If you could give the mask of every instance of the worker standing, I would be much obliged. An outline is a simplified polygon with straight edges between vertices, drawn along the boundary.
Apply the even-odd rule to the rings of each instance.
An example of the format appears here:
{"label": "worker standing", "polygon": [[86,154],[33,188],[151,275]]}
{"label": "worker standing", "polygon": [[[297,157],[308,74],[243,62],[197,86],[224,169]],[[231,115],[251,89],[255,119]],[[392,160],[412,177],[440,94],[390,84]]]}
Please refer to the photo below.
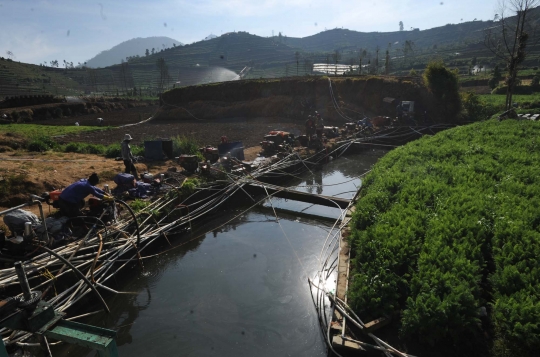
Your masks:
{"label": "worker standing", "polygon": [[132,156],[131,148],[129,144],[132,139],[132,138],[129,134],[125,134],[123,142],[121,144],[121,151],[122,157],[125,167],[125,173],[130,173],[138,179],[138,175],[137,170],[133,163],[134,159],[135,159],[133,155]]}
{"label": "worker standing", "polygon": [[80,209],[84,207],[84,201],[85,197],[91,194],[100,199],[104,198],[105,192],[94,186],[99,183],[99,178],[96,173],[92,173],[88,179],[82,179],[72,184],[63,190],[59,198],[59,205],[61,214],[68,217],[75,217],[83,215]]}
{"label": "worker standing", "polygon": [[313,135],[315,132],[315,124],[311,115],[308,115],[308,117],[305,123],[306,136],[308,137],[308,141],[311,141],[311,139]]}
{"label": "worker standing", "polygon": [[103,118],[97,118],[98,124],[99,126],[103,126]]}
{"label": "worker standing", "polygon": [[318,138],[321,139],[322,139],[322,137],[324,129],[324,121],[323,119],[317,111],[316,113],[316,133]]}

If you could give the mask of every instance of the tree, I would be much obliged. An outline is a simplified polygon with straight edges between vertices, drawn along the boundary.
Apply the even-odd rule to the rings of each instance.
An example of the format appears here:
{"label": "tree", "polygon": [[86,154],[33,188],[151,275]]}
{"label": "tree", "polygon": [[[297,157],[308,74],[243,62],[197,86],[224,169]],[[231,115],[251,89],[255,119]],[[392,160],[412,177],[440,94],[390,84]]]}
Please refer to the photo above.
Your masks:
{"label": "tree", "polygon": [[304,74],[312,74],[313,70],[313,66],[311,61],[310,60],[306,58],[305,60],[304,58]]}
{"label": "tree", "polygon": [[458,77],[456,73],[446,68],[443,62],[441,60],[429,62],[423,74],[424,82],[426,86],[433,95],[442,114],[449,120],[454,119],[461,109],[461,103],[459,93],[459,84]]}
{"label": "tree", "polygon": [[[506,80],[507,91],[506,92],[505,109],[507,110],[511,108],[513,92],[516,84],[517,73],[527,54],[526,49],[527,42],[529,38],[529,34],[533,29],[528,16],[531,10],[540,4],[540,0],[502,0],[500,4],[501,10],[499,13],[499,25],[496,30],[491,28],[486,30],[484,34],[484,45],[498,58],[505,62],[507,71]],[[509,11],[516,16],[506,16]]]}
{"label": "tree", "polygon": [[477,57],[473,57],[471,61],[471,64],[473,67],[476,66],[477,62]]}
{"label": "tree", "polygon": [[334,73],[337,77],[337,65],[340,59],[341,59],[341,55],[338,49],[336,49],[332,55],[332,57],[335,63]]}
{"label": "tree", "polygon": [[152,56],[155,52],[155,48],[152,48],[151,52]]}
{"label": "tree", "polygon": [[165,58],[160,57],[156,62],[156,64],[158,68],[158,81],[157,85],[159,93],[162,93],[165,87],[166,83],[170,80],[170,76],[168,71],[168,67],[164,59]]}
{"label": "tree", "polygon": [[300,54],[297,50],[295,53],[295,58],[297,66],[297,75],[298,77],[298,72],[299,62]]}
{"label": "tree", "polygon": [[492,76],[488,82],[488,86],[492,89],[493,89],[498,86],[501,79],[502,79],[502,75],[501,73],[498,65],[496,65],[493,70],[492,72]]}
{"label": "tree", "polygon": [[379,73],[379,52],[380,50],[378,46],[377,45],[376,52],[376,56],[374,66],[374,73],[377,74]]}
{"label": "tree", "polygon": [[403,31],[404,29],[404,25],[402,21],[400,21],[399,24],[399,31]]}
{"label": "tree", "polygon": [[409,57],[409,56],[414,54],[415,43],[411,40],[406,40],[403,45],[403,51],[404,59]]}
{"label": "tree", "polygon": [[145,56],[149,56],[150,54],[150,53],[149,49],[146,49],[145,54]]}
{"label": "tree", "polygon": [[390,66],[390,59],[389,50],[386,50],[385,61],[385,75],[387,75],[389,74]]}
{"label": "tree", "polygon": [[129,63],[127,62],[122,62],[121,65],[120,69],[121,71],[121,78],[123,83],[124,91],[125,92],[129,91],[128,90],[129,85],[131,81],[128,79],[132,78],[131,75],[131,73],[129,67]]}
{"label": "tree", "polygon": [[95,70],[93,69],[87,68],[88,80],[89,83],[91,88],[96,92],[97,92],[97,74]]}

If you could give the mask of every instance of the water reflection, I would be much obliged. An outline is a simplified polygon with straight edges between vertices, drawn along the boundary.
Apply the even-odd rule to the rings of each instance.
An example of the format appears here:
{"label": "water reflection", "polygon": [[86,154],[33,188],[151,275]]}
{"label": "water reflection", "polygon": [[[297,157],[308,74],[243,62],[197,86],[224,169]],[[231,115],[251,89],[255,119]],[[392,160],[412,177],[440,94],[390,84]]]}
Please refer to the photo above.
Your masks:
{"label": "water reflection", "polygon": [[[326,347],[321,335],[307,280],[319,269],[319,254],[327,235],[333,233],[331,225],[280,213],[278,222],[270,210],[258,209],[244,214],[231,222],[226,222],[242,211],[238,210],[223,212],[196,226],[200,228],[191,235],[169,238],[181,246],[156,258],[145,261],[145,273],[136,265],[125,271],[109,284],[113,289],[136,292],[136,294],[117,295],[106,297],[112,313],[92,316],[79,321],[118,330],[118,343],[120,356],[287,356],[326,356]],[[326,194],[331,191],[327,183],[356,177],[372,165],[340,159],[310,176],[298,180],[296,184]],[[72,346],[62,346],[53,350],[54,356],[94,356],[95,352]],[[325,283],[329,290],[335,279],[334,272]],[[88,312],[99,309],[98,304],[87,304]],[[202,237],[194,239],[199,233],[210,232]],[[168,246],[156,247],[165,251]]]}

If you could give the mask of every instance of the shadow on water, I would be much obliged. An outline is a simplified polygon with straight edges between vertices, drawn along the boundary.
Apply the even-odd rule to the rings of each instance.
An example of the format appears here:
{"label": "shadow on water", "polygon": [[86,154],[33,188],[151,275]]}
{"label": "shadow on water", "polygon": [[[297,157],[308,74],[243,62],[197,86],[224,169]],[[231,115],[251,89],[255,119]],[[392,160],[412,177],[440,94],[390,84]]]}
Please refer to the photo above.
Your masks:
{"label": "shadow on water", "polygon": [[[203,223],[199,222],[195,233],[169,238],[181,246],[145,262],[145,273],[135,263],[110,283],[112,288],[135,293],[108,296],[107,301],[112,312],[108,315],[101,313],[78,321],[117,330],[120,356],[323,356],[327,353],[320,331],[307,280],[314,276],[319,267],[319,256],[325,240],[331,229],[330,224],[279,213],[279,222],[268,209],[253,209],[228,224],[224,224],[242,210],[229,210],[215,215]],[[360,184],[353,179],[369,169],[376,160],[370,156],[369,163],[364,164],[351,157],[342,158],[322,168],[320,176],[315,171],[313,182],[326,185],[348,180]],[[94,356],[95,352],[72,346],[54,348],[54,356]],[[293,185],[305,187],[310,178],[299,178]],[[100,307],[90,300],[84,310],[93,311]],[[331,195],[334,186],[320,186],[324,194]],[[197,239],[189,239],[205,232],[210,232]],[[356,186],[343,184],[348,190]],[[168,245],[156,248],[166,250]]]}

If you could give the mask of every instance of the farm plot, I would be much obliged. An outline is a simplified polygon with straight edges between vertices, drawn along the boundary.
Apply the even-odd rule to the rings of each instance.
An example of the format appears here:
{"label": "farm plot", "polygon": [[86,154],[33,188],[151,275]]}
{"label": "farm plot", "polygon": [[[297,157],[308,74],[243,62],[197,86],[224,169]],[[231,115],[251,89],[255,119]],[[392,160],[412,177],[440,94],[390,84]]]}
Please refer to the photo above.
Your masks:
{"label": "farm plot", "polygon": [[483,122],[442,132],[432,137],[427,137],[395,150],[379,161],[371,174],[365,180],[361,199],[357,205],[351,242],[353,247],[353,270],[349,297],[358,313],[366,317],[378,317],[383,314],[397,314],[401,338],[405,343],[413,341],[430,346],[447,347],[447,354],[473,355],[480,349],[501,356],[512,350],[512,355],[533,356],[540,346],[540,296],[537,291],[540,281],[538,256],[540,252],[540,212],[536,209],[540,204],[540,149],[536,139],[540,133],[540,123],[508,120]]}

